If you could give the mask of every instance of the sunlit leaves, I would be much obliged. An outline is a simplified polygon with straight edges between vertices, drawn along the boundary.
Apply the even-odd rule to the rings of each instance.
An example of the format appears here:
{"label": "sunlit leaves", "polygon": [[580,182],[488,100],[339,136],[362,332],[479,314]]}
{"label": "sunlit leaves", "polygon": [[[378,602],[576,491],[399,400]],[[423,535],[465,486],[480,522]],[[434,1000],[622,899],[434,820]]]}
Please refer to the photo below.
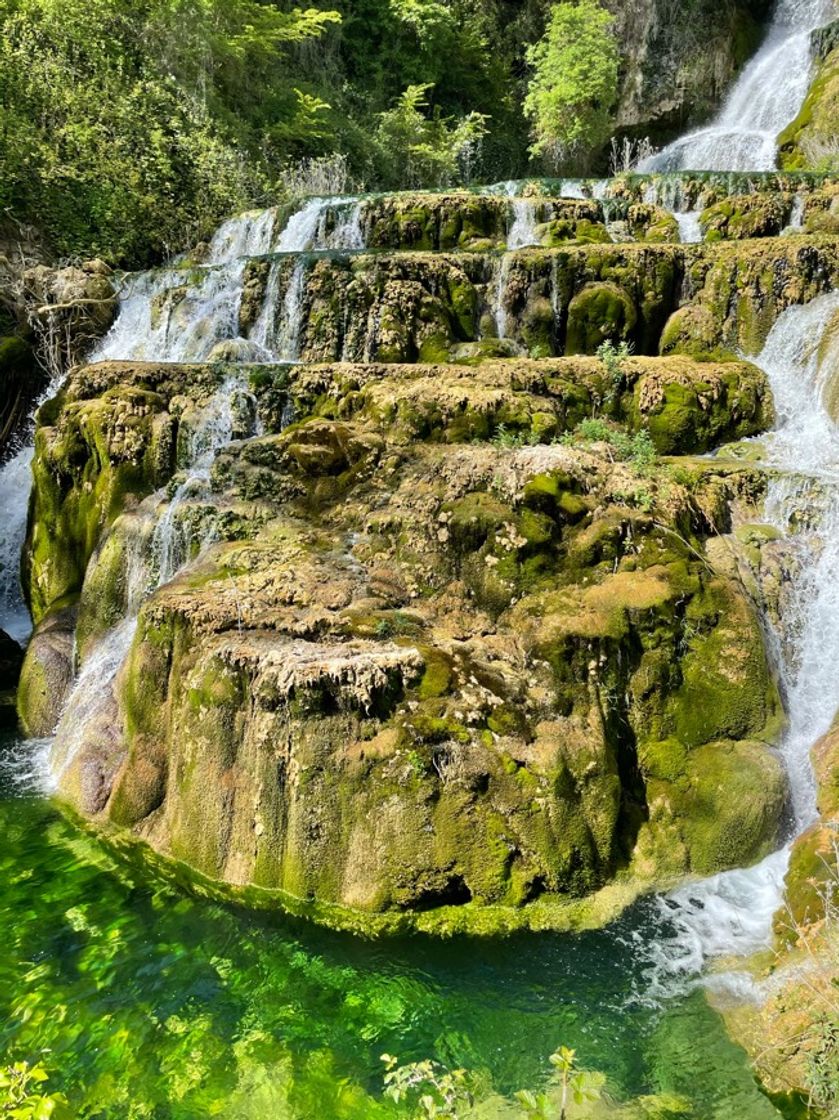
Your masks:
{"label": "sunlit leaves", "polygon": [[544,37],[527,51],[527,58],[533,72],[524,106],[533,128],[532,154],[544,156],[557,168],[588,151],[596,150],[607,138],[618,87],[619,52],[612,30],[613,17],[598,0],[579,0],[574,4],[556,4],[552,7],[549,25]]}

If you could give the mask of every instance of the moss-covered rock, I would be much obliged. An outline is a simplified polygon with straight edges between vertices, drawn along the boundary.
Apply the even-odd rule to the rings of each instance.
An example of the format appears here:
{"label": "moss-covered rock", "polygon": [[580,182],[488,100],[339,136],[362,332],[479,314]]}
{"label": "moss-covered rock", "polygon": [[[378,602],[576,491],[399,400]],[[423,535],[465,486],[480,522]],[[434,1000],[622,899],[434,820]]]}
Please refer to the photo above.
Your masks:
{"label": "moss-covered rock", "polygon": [[572,299],[569,305],[566,349],[569,354],[593,354],[604,341],[625,341],[630,338],[637,321],[637,311],[629,294],[616,284],[612,283],[589,284]]}
{"label": "moss-covered rock", "polygon": [[[246,522],[146,601],[129,658],[62,777],[62,795],[103,826],[129,830],[194,873],[354,928],[502,929],[591,923],[642,890],[687,870],[716,870],[758,856],[774,836],[780,798],[777,769],[767,748],[777,703],[754,618],[734,581],[712,576],[701,556],[705,499],[662,476],[654,478],[600,438],[568,447],[551,441],[606,408],[614,418],[608,432],[651,430],[668,406],[681,416],[660,425],[681,446],[702,446],[723,430],[764,423],[768,402],[762,375],[747,364],[694,363],[685,358],[622,359],[619,379],[596,357],[454,366],[344,365],[243,371],[268,425],[264,435],[230,444],[217,458],[207,503]],[[79,646],[82,656],[125,611],[127,568],[160,499],[152,496],[102,525],[81,595]],[[112,364],[81,375],[44,415],[50,431],[64,432],[88,401],[135,401],[137,392],[155,395],[186,425],[193,406],[178,402],[191,377],[198,402],[207,390],[200,370]],[[706,669],[726,702],[706,703]],[[634,870],[619,892],[615,878],[627,864]],[[291,406],[298,419],[288,427],[279,419]],[[725,791],[749,788],[729,806]],[[22,691],[21,708],[37,709]]]}
{"label": "moss-covered rock", "polygon": [[53,734],[74,677],[74,633],[77,613],[75,607],[56,604],[55,608],[41,621],[28,643],[21,671],[17,699],[17,709],[21,725],[28,738],[46,737]]}
{"label": "moss-covered rock", "polygon": [[741,197],[737,196],[726,199],[707,208],[701,214],[700,222],[704,237],[707,242],[730,239],[734,240],[778,236],[787,225],[792,207],[792,199],[787,195],[775,193],[766,195],[756,194]]}
{"label": "moss-covered rock", "polygon": [[780,160],[783,168],[793,170],[810,168],[820,171],[836,172],[839,159],[836,149],[836,122],[839,111],[839,50],[835,38],[828,33],[821,38],[821,56],[816,74],[800,112],[779,137]]}

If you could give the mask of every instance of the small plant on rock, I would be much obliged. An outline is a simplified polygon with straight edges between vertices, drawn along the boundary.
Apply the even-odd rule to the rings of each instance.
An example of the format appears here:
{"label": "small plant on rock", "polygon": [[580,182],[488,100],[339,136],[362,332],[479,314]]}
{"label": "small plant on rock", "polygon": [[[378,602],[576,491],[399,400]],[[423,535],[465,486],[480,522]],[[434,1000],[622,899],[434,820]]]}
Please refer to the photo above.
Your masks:
{"label": "small plant on rock", "polygon": [[597,350],[597,356],[603,365],[610,380],[610,387],[607,393],[606,402],[610,406],[616,403],[626,384],[625,361],[632,355],[632,346],[623,340],[617,345],[611,340],[605,340]]}

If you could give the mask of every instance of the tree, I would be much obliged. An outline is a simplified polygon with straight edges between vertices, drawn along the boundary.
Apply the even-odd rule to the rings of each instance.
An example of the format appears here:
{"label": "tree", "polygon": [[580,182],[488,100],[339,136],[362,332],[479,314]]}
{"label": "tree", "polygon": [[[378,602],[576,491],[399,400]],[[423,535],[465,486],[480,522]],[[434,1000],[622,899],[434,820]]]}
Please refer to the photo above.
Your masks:
{"label": "tree", "polygon": [[318,136],[326,104],[288,71],[287,52],[321,35],[327,25],[340,20],[339,13],[315,9],[282,11],[274,4],[241,0],[0,0],[0,207],[39,226],[59,255],[96,253],[116,264],[138,265],[183,248],[209,234],[223,215],[265,199],[280,166],[302,137]]}
{"label": "tree", "polygon": [[524,106],[526,115],[532,122],[532,154],[543,157],[556,169],[583,162],[608,139],[618,89],[619,53],[613,30],[613,19],[598,0],[578,0],[553,6],[544,38],[527,50],[527,60],[533,71]]}

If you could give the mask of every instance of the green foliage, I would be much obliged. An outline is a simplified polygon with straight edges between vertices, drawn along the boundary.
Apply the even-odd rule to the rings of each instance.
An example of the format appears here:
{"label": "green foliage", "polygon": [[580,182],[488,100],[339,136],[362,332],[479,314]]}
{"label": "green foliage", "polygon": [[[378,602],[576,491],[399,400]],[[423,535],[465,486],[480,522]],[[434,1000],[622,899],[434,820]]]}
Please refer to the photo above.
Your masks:
{"label": "green foliage", "polygon": [[603,365],[611,383],[607,398],[607,403],[612,404],[618,399],[626,383],[624,363],[632,354],[632,345],[624,341],[617,345],[611,340],[607,340],[600,345],[597,351],[597,356]]}
{"label": "green foliage", "polygon": [[579,1070],[575,1050],[561,1047],[548,1059],[557,1072],[561,1088],[560,1120],[566,1120],[569,1094],[576,1104],[580,1105],[599,1099],[600,1093],[597,1079],[587,1071]]}
{"label": "green foliage", "polygon": [[563,442],[572,445],[578,443],[606,443],[613,452],[616,459],[630,462],[640,475],[648,474],[657,461],[657,453],[653,442],[648,432],[643,429],[631,435],[598,417],[593,417],[582,420],[574,431],[563,437]]}
{"label": "green foliage", "polygon": [[[827,1116],[832,1117],[839,1115],[839,1016],[832,1014],[820,1016],[811,1027],[812,1047],[808,1058],[807,1085],[810,1095],[811,1104],[824,1112]],[[834,986],[839,990],[839,980],[833,979]]]}
{"label": "green foliage", "polygon": [[502,422],[495,429],[491,442],[497,448],[508,450],[537,445],[540,441],[539,434],[531,429],[530,431],[512,431]]}
{"label": "green foliage", "polygon": [[314,10],[286,12],[255,0],[55,0],[22,0],[0,5],[0,101],[3,111],[0,139],[0,205],[42,226],[60,253],[98,253],[116,262],[136,263],[183,247],[210,232],[221,216],[248,203],[267,189],[270,169],[301,135],[312,135],[327,105],[288,77],[285,50],[319,36],[338,13]]}
{"label": "green foliage", "polygon": [[[471,1109],[481,1098],[481,1087],[473,1076],[463,1069],[450,1070],[436,1061],[427,1060],[401,1065],[396,1057],[386,1053],[380,1057],[385,1064],[385,1096],[398,1104],[407,1102],[419,1110],[415,1115],[433,1120],[444,1117],[451,1118],[472,1114]],[[513,1093],[513,1099],[522,1109],[520,1115],[528,1120],[566,1120],[569,1099],[579,1106],[600,1100],[603,1075],[579,1069],[575,1051],[561,1046],[549,1059],[555,1071],[552,1081],[555,1088],[547,1092],[524,1090]]]}
{"label": "green foliage", "polygon": [[0,1069],[0,1117],[8,1117],[17,1120],[59,1120],[70,1117],[66,1099],[62,1093],[45,1093],[40,1091],[50,1077],[42,1063],[31,1064],[23,1060]]}
{"label": "green foliage", "polygon": [[397,1103],[412,1101],[420,1108],[419,1115],[432,1119],[458,1116],[463,1107],[470,1107],[474,1101],[470,1085],[469,1075],[465,1069],[448,1070],[438,1062],[427,1060],[400,1066],[396,1057],[383,1053],[382,1060],[385,1064],[385,1096]]}
{"label": "green foliage", "polygon": [[430,108],[428,96],[434,85],[427,83],[422,85],[411,85],[401,94],[394,107],[380,114],[376,138],[383,178],[390,183],[411,188],[449,186],[458,181],[469,180],[479,151],[480,144],[487,131],[486,116],[473,112],[458,120],[444,118],[439,107]]}
{"label": "green foliage", "polygon": [[604,143],[609,135],[618,87],[619,53],[612,29],[612,17],[597,0],[577,0],[577,4],[557,4],[552,7],[548,29],[544,37],[527,51],[527,59],[533,71],[524,105],[525,114],[532,122],[533,142],[530,152],[543,158],[558,170]]}

